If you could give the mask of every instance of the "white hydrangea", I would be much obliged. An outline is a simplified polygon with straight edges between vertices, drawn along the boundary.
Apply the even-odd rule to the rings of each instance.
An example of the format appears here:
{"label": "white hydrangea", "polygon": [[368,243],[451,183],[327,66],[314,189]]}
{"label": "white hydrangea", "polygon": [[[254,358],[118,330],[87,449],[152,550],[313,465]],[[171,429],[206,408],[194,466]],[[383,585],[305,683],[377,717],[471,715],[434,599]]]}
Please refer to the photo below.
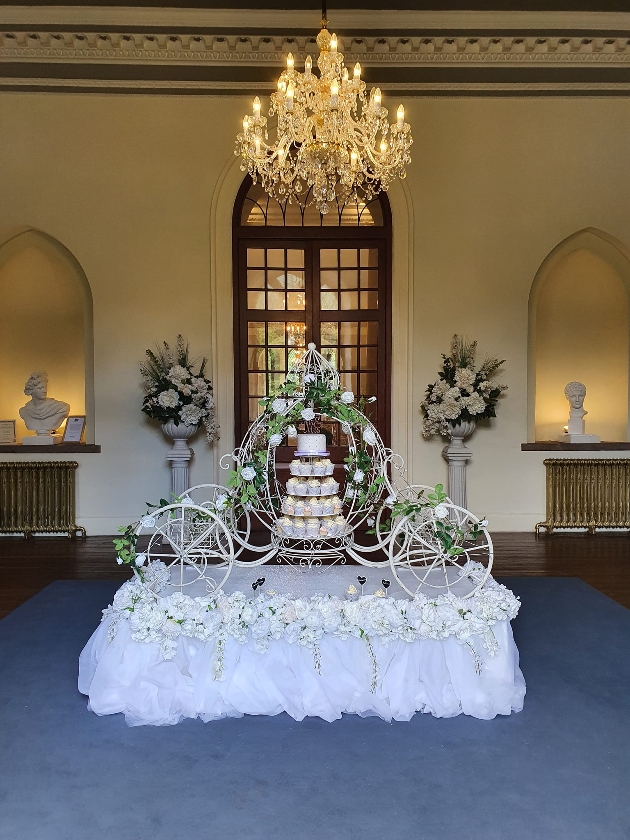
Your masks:
{"label": "white hydrangea", "polygon": [[476,375],[474,370],[469,368],[457,368],[455,375],[455,382],[459,388],[463,388],[469,390],[475,381]]}
{"label": "white hydrangea", "polygon": [[483,397],[477,394],[475,394],[469,398],[467,407],[469,412],[474,415],[480,414],[484,412],[486,407]]}
{"label": "white hydrangea", "polygon": [[175,365],[169,369],[168,375],[168,379],[172,382],[177,383],[184,379],[189,378],[190,373],[187,369],[180,365]]}
{"label": "white hydrangea", "polygon": [[172,389],[169,389],[159,394],[158,401],[161,406],[165,408],[174,408],[179,404],[180,400],[179,396],[176,390]]}
{"label": "white hydrangea", "polygon": [[193,426],[198,424],[202,418],[204,413],[198,406],[190,404],[192,405],[185,405],[180,411],[180,420],[186,425]]}

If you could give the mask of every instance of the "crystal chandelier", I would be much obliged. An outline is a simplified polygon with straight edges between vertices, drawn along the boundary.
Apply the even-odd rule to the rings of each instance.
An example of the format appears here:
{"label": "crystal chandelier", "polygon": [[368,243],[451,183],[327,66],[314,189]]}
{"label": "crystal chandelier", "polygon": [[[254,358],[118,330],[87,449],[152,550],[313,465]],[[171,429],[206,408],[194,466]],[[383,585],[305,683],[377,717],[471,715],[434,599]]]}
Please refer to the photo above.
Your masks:
{"label": "crystal chandelier", "polygon": [[327,214],[331,202],[342,204],[352,195],[367,202],[382,189],[386,191],[396,177],[405,178],[412,142],[410,127],[404,120],[404,107],[399,105],[396,123],[389,125],[387,109],[383,107],[380,88],[374,88],[366,95],[366,85],[361,79],[361,65],[356,63],[351,78],[337,47],[337,36],[328,32],[324,8],[322,14],[322,29],[317,37],[319,77],[313,70],[311,57],[307,55],[303,74],[296,69],[293,54],[287,54],[287,63],[270,98],[269,117],[277,116],[276,140],[271,143],[266,117],[262,115],[260,98],[256,96],[253,103],[253,115],[244,117],[242,133],[237,136],[235,154],[242,156],[241,170],[249,172],[255,184],[259,178],[265,191],[282,203],[296,201],[302,206],[314,202],[320,213]]}

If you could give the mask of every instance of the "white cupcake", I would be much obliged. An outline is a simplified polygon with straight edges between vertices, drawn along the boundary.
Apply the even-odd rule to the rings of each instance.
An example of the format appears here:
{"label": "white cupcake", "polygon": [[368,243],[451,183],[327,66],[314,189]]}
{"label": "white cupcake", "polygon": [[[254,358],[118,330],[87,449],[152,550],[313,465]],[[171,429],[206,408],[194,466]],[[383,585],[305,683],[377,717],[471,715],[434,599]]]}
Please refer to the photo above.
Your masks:
{"label": "white cupcake", "polygon": [[303,500],[297,499],[294,505],[294,512],[296,516],[304,516],[304,508],[305,504]]}
{"label": "white cupcake", "polygon": [[325,537],[329,535],[329,531],[328,527],[324,524],[321,524],[319,530],[319,536],[321,537]]}
{"label": "white cupcake", "polygon": [[312,472],[312,468],[310,463],[306,462],[302,462],[299,467],[299,475],[305,477],[311,476]]}
{"label": "white cupcake", "polygon": [[309,537],[317,537],[319,534],[319,529],[320,527],[318,518],[310,518],[306,520],[306,535]]}
{"label": "white cupcake", "polygon": [[295,488],[295,494],[301,496],[307,495],[308,491],[308,485],[306,480],[302,479],[296,483]]}
{"label": "white cupcake", "polygon": [[288,517],[283,517],[278,521],[282,534],[289,537],[292,537],[294,532],[292,520]]}
{"label": "white cupcake", "polygon": [[320,495],[321,484],[320,480],[316,478],[311,478],[308,483],[308,491],[309,495],[316,496]]}
{"label": "white cupcake", "polygon": [[322,476],[326,475],[326,465],[319,459],[313,463],[313,474],[317,476]]}
{"label": "white cupcake", "polygon": [[333,520],[337,528],[336,534],[341,535],[345,533],[347,528],[347,524],[343,516],[338,516]]}
{"label": "white cupcake", "polygon": [[293,534],[294,538],[304,538],[306,535],[306,527],[304,521],[301,519],[295,519],[293,522]]}
{"label": "white cupcake", "polygon": [[334,469],[334,464],[331,463],[330,459],[326,458],[327,459],[322,459],[322,464],[324,468],[324,472],[321,474],[330,476],[333,475]]}
{"label": "white cupcake", "polygon": [[289,478],[286,484],[286,488],[289,495],[294,495],[296,491],[296,487],[298,483],[297,479],[293,478]]}
{"label": "white cupcake", "polygon": [[335,513],[333,501],[329,498],[322,498],[322,514],[327,516],[331,515]]}
{"label": "white cupcake", "polygon": [[295,476],[300,474],[299,472],[299,468],[301,465],[301,463],[299,459],[294,459],[290,464],[290,473]]}
{"label": "white cupcake", "polygon": [[319,516],[323,514],[323,506],[322,501],[318,498],[314,498],[310,506],[311,511],[313,516]]}
{"label": "white cupcake", "polygon": [[322,487],[321,491],[322,495],[333,495],[337,492],[339,485],[333,478],[329,476],[322,481]]}
{"label": "white cupcake", "polygon": [[283,500],[282,511],[285,513],[290,515],[294,514],[295,510],[295,500],[293,496],[288,496]]}

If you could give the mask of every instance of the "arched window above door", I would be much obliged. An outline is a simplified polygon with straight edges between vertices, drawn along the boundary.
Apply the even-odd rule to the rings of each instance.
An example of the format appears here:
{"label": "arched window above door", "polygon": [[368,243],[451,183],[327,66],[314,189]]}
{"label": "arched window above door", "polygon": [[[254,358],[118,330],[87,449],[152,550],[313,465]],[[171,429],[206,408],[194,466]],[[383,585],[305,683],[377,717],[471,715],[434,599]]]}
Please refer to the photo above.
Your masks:
{"label": "arched window above door", "polygon": [[273,394],[284,381],[289,367],[311,340],[340,371],[342,386],[359,396],[378,398],[368,409],[384,440],[389,441],[391,314],[391,216],[386,195],[381,194],[367,203],[359,197],[342,204],[333,204],[325,217],[314,208],[279,202],[269,196],[247,176],[236,200],[233,219],[234,255],[236,440],[241,439],[247,428],[261,411],[260,398]]}

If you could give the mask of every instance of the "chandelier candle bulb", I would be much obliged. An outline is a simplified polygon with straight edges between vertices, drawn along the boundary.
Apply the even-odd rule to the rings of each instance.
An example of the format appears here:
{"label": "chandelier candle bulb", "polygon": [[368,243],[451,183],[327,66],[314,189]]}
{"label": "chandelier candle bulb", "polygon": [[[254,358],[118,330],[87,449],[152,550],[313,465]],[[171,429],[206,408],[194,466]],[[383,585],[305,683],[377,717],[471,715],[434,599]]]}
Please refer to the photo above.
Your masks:
{"label": "chandelier candle bulb", "polygon": [[245,136],[247,136],[249,127],[249,118],[246,116],[243,120],[243,129]]}
{"label": "chandelier candle bulb", "polygon": [[337,53],[337,47],[338,43],[336,34],[334,32],[333,34],[330,43],[330,51],[333,53]]}
{"label": "chandelier candle bulb", "polygon": [[292,71],[294,67],[294,57],[292,53],[288,53],[287,58],[287,70]]}
{"label": "chandelier candle bulb", "polygon": [[380,148],[381,154],[385,154],[387,152],[388,146],[388,145],[385,139],[382,139],[380,143]]}
{"label": "chandelier candle bulb", "polygon": [[292,84],[289,84],[287,88],[286,95],[286,105],[287,111],[293,111],[294,93],[294,88]]}
{"label": "chandelier candle bulb", "polygon": [[354,66],[354,78],[355,80],[359,80],[361,75],[361,66],[359,62],[357,62]]}
{"label": "chandelier candle bulb", "polygon": [[404,125],[404,108],[402,104],[398,106],[397,115],[397,125],[398,129],[403,129]]}
{"label": "chandelier candle bulb", "polygon": [[254,116],[255,118],[260,117],[261,105],[260,100],[258,96],[256,96],[253,102],[253,108]]}
{"label": "chandelier candle bulb", "polygon": [[311,75],[312,65],[312,59],[310,55],[306,57],[305,62],[305,73],[306,77]]}
{"label": "chandelier candle bulb", "polygon": [[338,108],[338,99],[339,87],[337,81],[333,81],[331,84],[330,91],[331,97],[330,102],[331,108]]}
{"label": "chandelier candle bulb", "polygon": [[373,100],[372,102],[374,110],[377,114],[380,110],[381,106],[381,100],[382,98],[380,89],[376,88],[373,92]]}

